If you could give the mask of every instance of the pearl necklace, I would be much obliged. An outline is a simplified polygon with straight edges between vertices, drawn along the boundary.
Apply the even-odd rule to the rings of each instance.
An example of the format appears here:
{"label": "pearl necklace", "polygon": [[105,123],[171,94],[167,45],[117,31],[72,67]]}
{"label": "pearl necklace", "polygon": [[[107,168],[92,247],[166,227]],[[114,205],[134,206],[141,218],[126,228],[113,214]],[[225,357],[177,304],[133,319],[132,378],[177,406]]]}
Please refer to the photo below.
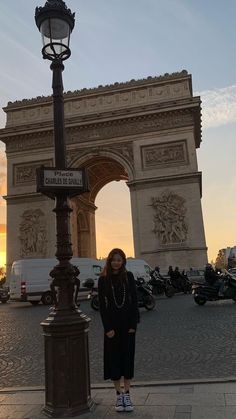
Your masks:
{"label": "pearl necklace", "polygon": [[115,305],[118,309],[122,308],[124,306],[126,294],[126,289],[124,283],[123,286],[123,299],[121,304],[118,304],[115,296],[115,293],[113,284],[111,284],[113,297]]}

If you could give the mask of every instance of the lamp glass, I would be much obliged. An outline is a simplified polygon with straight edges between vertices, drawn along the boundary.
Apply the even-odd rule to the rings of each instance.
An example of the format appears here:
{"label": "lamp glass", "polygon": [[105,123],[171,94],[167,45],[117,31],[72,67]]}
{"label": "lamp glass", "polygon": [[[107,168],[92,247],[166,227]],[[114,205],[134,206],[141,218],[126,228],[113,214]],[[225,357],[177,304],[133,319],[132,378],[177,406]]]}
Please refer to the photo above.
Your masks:
{"label": "lamp glass", "polygon": [[42,35],[42,40],[45,47],[45,51],[48,55],[53,56],[58,56],[68,49],[69,45],[70,37],[70,31],[71,33],[70,25],[64,20],[56,18],[50,18],[43,21],[40,27],[40,31]]}

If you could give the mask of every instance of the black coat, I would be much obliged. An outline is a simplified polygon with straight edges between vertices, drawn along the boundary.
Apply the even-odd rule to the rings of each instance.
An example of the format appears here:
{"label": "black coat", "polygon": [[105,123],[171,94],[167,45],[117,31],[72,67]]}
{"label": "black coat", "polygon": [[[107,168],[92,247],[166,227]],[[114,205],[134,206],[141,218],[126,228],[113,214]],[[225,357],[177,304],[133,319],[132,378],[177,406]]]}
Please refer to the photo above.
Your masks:
{"label": "black coat", "polygon": [[[138,309],[136,287],[134,278],[132,272],[127,272],[127,281],[122,279],[117,275],[112,275],[109,277],[99,277],[98,286],[100,312],[104,329],[104,379],[118,380],[123,376],[128,379],[133,378],[134,370],[135,340],[135,333],[128,333],[129,328],[136,330],[138,319]],[[108,338],[106,333],[113,329],[116,335],[112,338]]]}

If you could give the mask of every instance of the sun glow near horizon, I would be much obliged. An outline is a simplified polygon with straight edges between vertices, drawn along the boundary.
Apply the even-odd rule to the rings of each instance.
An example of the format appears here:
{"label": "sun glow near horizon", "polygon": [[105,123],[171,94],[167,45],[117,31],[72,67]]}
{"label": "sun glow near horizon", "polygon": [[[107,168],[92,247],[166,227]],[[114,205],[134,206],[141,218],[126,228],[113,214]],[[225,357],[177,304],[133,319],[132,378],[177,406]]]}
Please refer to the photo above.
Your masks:
{"label": "sun glow near horizon", "polygon": [[6,263],[6,225],[4,224],[0,224],[0,267],[5,267]]}
{"label": "sun glow near horizon", "polygon": [[98,258],[107,256],[111,249],[119,247],[125,252],[127,257],[131,257],[134,256],[134,250],[130,197],[128,187],[124,181],[113,181],[104,186],[99,193],[95,203],[97,207],[96,216],[96,233],[97,255]]}
{"label": "sun glow near horizon", "polygon": [[6,263],[6,252],[2,252],[1,250],[0,255],[0,267],[5,267]]}

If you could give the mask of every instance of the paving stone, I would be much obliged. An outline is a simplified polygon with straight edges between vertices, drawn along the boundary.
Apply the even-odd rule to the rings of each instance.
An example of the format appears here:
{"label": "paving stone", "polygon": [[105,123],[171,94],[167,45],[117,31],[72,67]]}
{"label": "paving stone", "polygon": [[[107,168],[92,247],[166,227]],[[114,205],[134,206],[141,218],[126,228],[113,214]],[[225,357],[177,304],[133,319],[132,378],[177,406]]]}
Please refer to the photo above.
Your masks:
{"label": "paving stone", "polygon": [[[202,311],[195,305],[191,296],[182,295],[171,299],[164,298],[158,301],[157,311],[148,312],[141,308],[141,321],[138,327],[137,337],[135,381],[165,380],[227,377],[232,375],[232,371],[236,371],[236,354],[234,325],[236,321],[236,313],[235,306],[231,301],[211,303],[207,304]],[[41,305],[33,308],[29,303],[11,303],[1,308],[0,363],[1,387],[44,385],[44,342],[40,322],[48,316],[48,307]],[[103,383],[103,331],[99,313],[92,310],[88,302],[82,301],[81,310],[91,318],[89,336],[91,383]],[[26,325],[23,334],[21,324]]]}
{"label": "paving stone", "polygon": [[211,406],[213,407],[199,406],[193,406],[191,415],[191,419],[235,419],[236,417],[236,408],[227,406],[228,407],[217,407]]}
{"label": "paving stone", "polygon": [[181,386],[179,390],[180,393],[185,393],[185,394],[189,393],[190,394],[194,392],[194,387],[192,386]]}
{"label": "paving stone", "polygon": [[212,393],[236,393],[236,382],[224,382],[222,383],[214,383],[198,384],[194,384],[194,392],[197,393],[207,393],[205,392]]}
{"label": "paving stone", "polygon": [[[101,419],[105,418],[107,414],[110,410],[110,405],[109,407],[107,406],[96,405],[96,406],[93,412],[90,413],[89,419]],[[83,419],[83,416],[79,417],[82,419]]]}
{"label": "paving stone", "polygon": [[191,413],[192,409],[192,406],[190,405],[183,405],[181,406],[176,406],[175,413]]}
{"label": "paving stone", "polygon": [[175,413],[174,418],[175,419],[191,419],[191,413],[187,413],[183,412],[181,413]]}
{"label": "paving stone", "polygon": [[154,386],[148,386],[140,387],[136,388],[136,387],[131,388],[132,394],[138,394],[144,392],[148,394],[149,393],[171,393],[179,393],[180,389],[180,387],[179,385],[173,386],[172,385],[166,386],[161,386],[158,385]]}
{"label": "paving stone", "polygon": [[35,392],[31,391],[33,392],[18,392],[13,394],[9,394],[6,398],[5,396],[4,404],[21,405],[31,405],[44,404],[45,400],[45,397],[44,392]]}
{"label": "paving stone", "polygon": [[226,393],[225,396],[226,405],[235,405],[236,407],[236,393],[230,394],[231,393]]}
{"label": "paving stone", "polygon": [[160,405],[169,406],[186,405],[219,406],[225,406],[225,400],[223,394],[218,394],[214,393],[210,394],[184,394],[184,398],[182,394],[159,394],[149,394],[148,398],[146,402],[147,405],[156,405],[156,406]]}
{"label": "paving stone", "polygon": [[17,419],[28,418],[32,409],[31,407],[27,406],[26,407],[13,405],[1,405],[0,412],[0,419],[4,419],[6,418],[13,419]]}
{"label": "paving stone", "polygon": [[[144,406],[140,406],[134,409],[134,411],[129,413],[128,416],[129,418],[156,419],[174,419],[174,407],[163,407],[161,406],[157,408],[155,407],[148,406],[142,407]],[[121,413],[117,413],[114,409],[110,409],[107,413],[105,417],[106,418],[119,418],[121,417]]]}

